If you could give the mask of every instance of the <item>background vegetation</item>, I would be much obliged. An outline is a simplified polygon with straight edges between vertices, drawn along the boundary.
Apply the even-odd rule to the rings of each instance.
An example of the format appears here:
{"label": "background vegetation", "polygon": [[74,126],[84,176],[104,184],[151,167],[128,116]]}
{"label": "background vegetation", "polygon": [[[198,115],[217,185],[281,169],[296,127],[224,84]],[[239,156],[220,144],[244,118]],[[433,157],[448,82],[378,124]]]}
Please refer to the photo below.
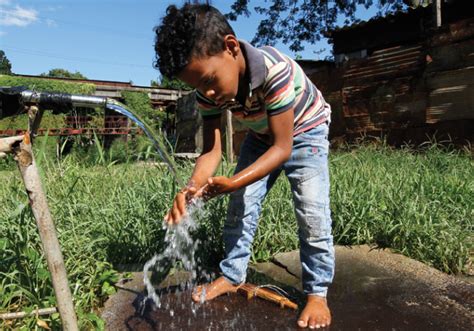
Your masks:
{"label": "background vegetation", "polygon": [[55,68],[50,70],[46,73],[43,73],[39,76],[54,77],[62,78],[79,79],[88,79],[84,75],[77,71],[73,73],[67,70],[59,68]]}
{"label": "background vegetation", "polygon": [[164,111],[157,111],[153,109],[150,100],[146,92],[121,91],[121,93],[124,100],[125,105],[136,114],[143,120],[147,123],[152,123],[155,129],[159,129],[163,120],[165,116]]}
{"label": "background vegetation", "polygon": [[21,77],[8,75],[0,75],[0,86],[5,87],[24,86],[31,90],[40,91],[58,92],[76,94],[80,94],[91,95],[95,90],[95,85],[88,83],[76,83],[53,80],[48,79],[34,78]]}
{"label": "background vegetation", "polygon": [[12,68],[11,63],[3,50],[0,50],[0,75],[6,74],[7,75],[11,74],[12,73],[11,68]]}

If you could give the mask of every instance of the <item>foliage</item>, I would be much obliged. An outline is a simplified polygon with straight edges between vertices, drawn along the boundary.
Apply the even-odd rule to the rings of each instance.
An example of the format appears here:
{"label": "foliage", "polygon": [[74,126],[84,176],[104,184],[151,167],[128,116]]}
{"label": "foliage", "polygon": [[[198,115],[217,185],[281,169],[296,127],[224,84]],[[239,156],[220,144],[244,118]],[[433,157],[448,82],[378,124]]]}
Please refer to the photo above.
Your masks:
{"label": "foliage", "polygon": [[157,82],[152,80],[151,82],[151,86],[171,89],[182,90],[192,90],[193,88],[188,85],[180,80],[178,79],[170,79],[164,76],[163,75],[161,81],[162,82],[158,83]]}
{"label": "foliage", "polygon": [[136,114],[143,120],[151,126],[156,128],[160,126],[165,116],[164,112],[154,109],[151,104],[150,100],[148,96],[145,92],[123,91],[121,93],[123,98],[126,105],[132,112]]}
{"label": "foliage", "polygon": [[35,91],[61,92],[65,93],[78,94],[90,95],[94,93],[95,89],[95,85],[88,83],[82,83],[68,82],[38,78],[34,78],[5,75],[0,75],[0,86],[9,86],[7,87],[24,86]]}
{"label": "foliage", "polygon": [[[297,0],[273,0],[268,2],[268,6],[260,6],[254,7],[255,12],[265,17],[260,22],[252,42],[258,45],[273,45],[279,40],[286,44],[290,43],[290,49],[296,52],[304,49],[302,42],[314,43],[320,40],[325,32],[335,28],[339,17],[345,17],[344,25],[360,21],[355,17],[357,6],[371,7],[377,4],[379,10],[378,15],[395,12],[405,7],[403,3],[408,2],[412,5],[411,0],[334,0],[330,1],[326,0],[305,1]],[[235,0],[231,7],[231,12],[226,15],[230,20],[235,20],[241,15],[250,16],[249,6],[251,2],[250,0]],[[415,2],[421,0],[412,0]]]}
{"label": "foliage", "polygon": [[43,73],[39,76],[53,77],[60,78],[79,79],[87,79],[87,77],[86,77],[79,72],[77,71],[73,73],[65,69],[57,68],[55,68],[48,71],[50,72],[47,73]]}
{"label": "foliage", "polygon": [[[23,114],[19,115],[6,118],[0,121],[0,130],[13,129],[27,129],[28,125],[28,118],[27,114]],[[64,121],[65,115],[63,114],[53,114],[49,112],[44,112],[41,122],[41,128],[58,128],[66,126]]]}
{"label": "foliage", "polygon": [[8,75],[12,74],[11,68],[11,64],[4,51],[2,50],[0,50],[0,75],[4,75],[4,74]]}
{"label": "foliage", "polygon": [[331,197],[335,239],[339,244],[356,244],[369,243],[383,248],[390,247],[406,255],[447,272],[458,273],[466,269],[472,244],[472,235],[474,215],[474,202],[470,198],[474,192],[474,172],[470,152],[450,151],[432,144],[423,152],[412,151],[408,148],[397,150],[384,146],[372,146],[368,145],[348,153],[336,153],[331,160],[332,180]]}

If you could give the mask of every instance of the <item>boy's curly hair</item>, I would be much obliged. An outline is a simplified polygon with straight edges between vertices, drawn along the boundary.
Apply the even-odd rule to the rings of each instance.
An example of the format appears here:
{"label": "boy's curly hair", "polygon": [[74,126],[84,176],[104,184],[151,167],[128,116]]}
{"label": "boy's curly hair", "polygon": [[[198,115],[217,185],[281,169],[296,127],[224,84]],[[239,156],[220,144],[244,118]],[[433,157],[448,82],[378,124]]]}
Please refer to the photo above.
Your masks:
{"label": "boy's curly hair", "polygon": [[189,62],[191,58],[195,57],[212,56],[224,50],[224,42],[223,37],[229,34],[236,35],[224,16],[215,8],[209,5],[201,4],[188,4],[179,9],[174,4],[167,7],[165,18],[164,16],[160,25],[155,27],[155,46],[156,60],[154,64],[155,68],[160,70],[163,76],[170,78],[175,77]]}

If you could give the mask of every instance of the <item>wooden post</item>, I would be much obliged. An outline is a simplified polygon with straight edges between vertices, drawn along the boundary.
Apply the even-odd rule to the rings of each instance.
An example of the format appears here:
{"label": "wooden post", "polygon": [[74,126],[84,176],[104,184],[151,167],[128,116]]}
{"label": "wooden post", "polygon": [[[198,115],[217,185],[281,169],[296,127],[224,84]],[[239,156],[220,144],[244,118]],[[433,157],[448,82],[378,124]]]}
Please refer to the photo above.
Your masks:
{"label": "wooden post", "polygon": [[[29,198],[30,205],[36,221],[43,247],[49,270],[51,274],[53,287],[57,301],[57,305],[62,321],[63,330],[72,331],[78,330],[77,319],[67,278],[63,257],[50,211],[48,207],[46,196],[42,187],[41,180],[33,155],[31,141],[31,135],[35,133],[31,131],[24,135],[23,140],[18,146],[14,147],[13,151]],[[40,118],[35,117],[39,109],[31,106],[29,111],[30,125],[30,130],[39,126]],[[37,115],[42,116],[41,111]]]}
{"label": "wooden post", "polygon": [[232,118],[232,114],[230,110],[226,110],[226,152],[228,160],[228,162],[232,163],[234,162],[233,143],[233,133]]}

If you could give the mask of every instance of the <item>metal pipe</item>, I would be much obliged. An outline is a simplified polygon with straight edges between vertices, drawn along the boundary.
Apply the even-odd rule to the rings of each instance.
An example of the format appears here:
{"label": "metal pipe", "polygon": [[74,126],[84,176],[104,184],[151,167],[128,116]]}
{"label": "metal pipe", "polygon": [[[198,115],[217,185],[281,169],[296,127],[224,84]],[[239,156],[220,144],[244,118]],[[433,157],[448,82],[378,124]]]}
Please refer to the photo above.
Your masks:
{"label": "metal pipe", "polygon": [[434,10],[434,14],[437,28],[441,27],[442,23],[442,16],[441,12],[442,10],[441,5],[442,7],[441,0],[435,0],[433,6]]}
{"label": "metal pipe", "polygon": [[92,107],[105,106],[107,102],[107,98],[103,97],[93,96],[75,95],[64,93],[33,92],[35,91],[26,90],[21,92],[21,97],[23,102],[28,103],[34,103],[38,104],[43,107],[52,106],[62,106],[69,107],[73,106],[80,107]]}

